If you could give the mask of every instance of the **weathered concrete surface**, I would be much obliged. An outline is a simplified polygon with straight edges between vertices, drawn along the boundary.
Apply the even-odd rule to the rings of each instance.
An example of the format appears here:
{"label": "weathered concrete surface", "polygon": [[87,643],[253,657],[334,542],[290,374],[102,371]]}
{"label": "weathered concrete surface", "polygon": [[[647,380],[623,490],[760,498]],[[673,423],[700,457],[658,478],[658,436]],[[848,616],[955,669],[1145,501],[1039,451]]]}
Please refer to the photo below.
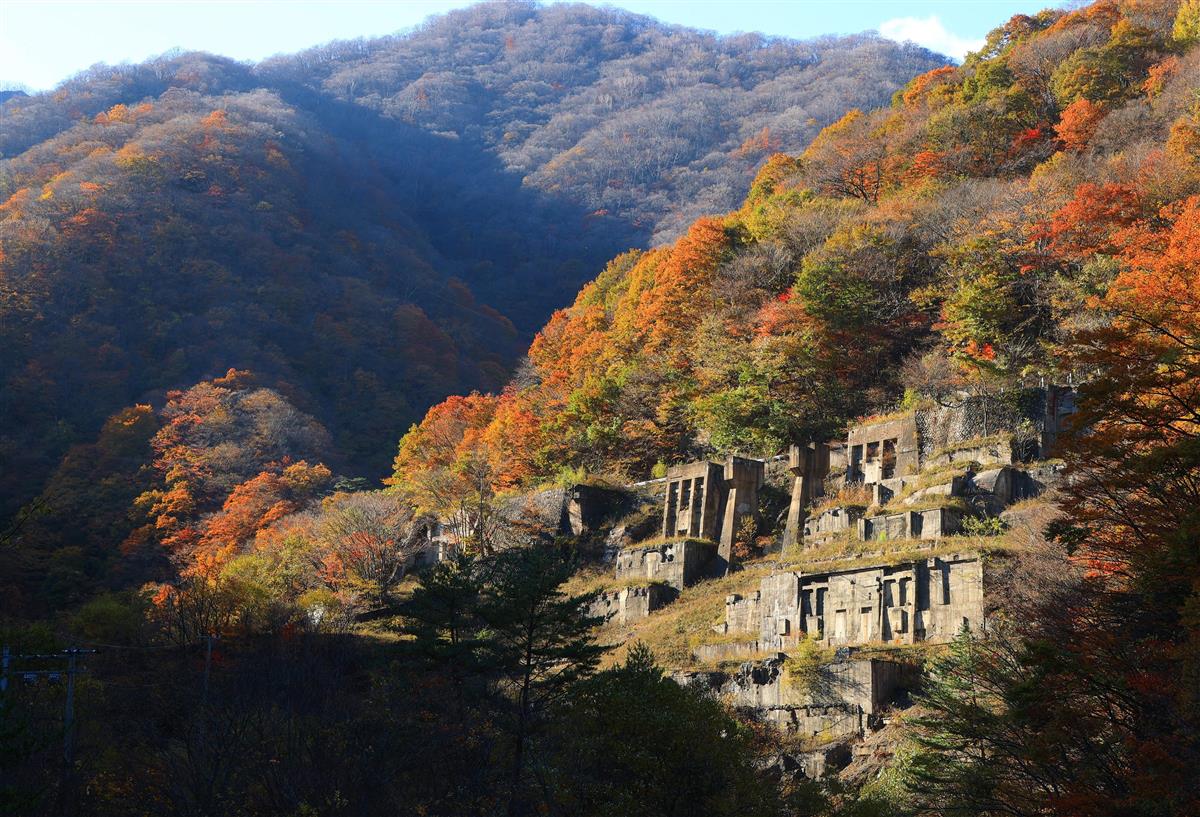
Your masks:
{"label": "weathered concrete surface", "polygon": [[702,663],[714,663],[739,659],[747,659],[753,657],[762,651],[757,640],[729,642],[699,645],[693,650],[693,656]]}
{"label": "weathered concrete surface", "polygon": [[622,625],[628,624],[648,617],[651,613],[671,603],[678,595],[678,591],[669,585],[657,584],[641,585],[601,593],[592,604],[589,612],[593,616],[602,617],[609,621]]}
{"label": "weathered concrete surface", "polygon": [[744,523],[751,519],[757,527],[759,521],[758,492],[764,483],[765,471],[765,462],[730,455],[724,466],[722,487],[725,500],[718,551],[719,564],[716,569],[721,573],[727,572],[734,559],[733,545]]}
{"label": "weathered concrete surface", "polygon": [[671,467],[668,471],[663,498],[662,533],[664,537],[691,537],[707,539],[718,543],[717,561],[713,570],[719,574],[726,573],[733,560],[733,545],[746,519],[758,520],[758,492],[764,483],[765,465],[764,461],[730,455],[723,464],[704,461]]}
{"label": "weathered concrete surface", "polygon": [[773,657],[744,663],[734,672],[684,672],[675,674],[675,680],[686,685],[696,685],[709,690],[741,709],[752,710],[766,721],[811,740],[814,744],[831,743],[860,735],[878,723],[879,715],[894,701],[918,687],[921,669],[916,665],[878,659],[851,659],[818,666],[809,677],[795,678],[788,669],[786,654]]}
{"label": "weathered concrete surface", "polygon": [[863,508],[854,506],[842,507],[831,507],[808,518],[804,525],[804,538],[806,542],[813,539],[812,545],[817,540],[849,530],[855,530],[863,512]]}
{"label": "weathered concrete surface", "polygon": [[962,528],[963,512],[951,507],[940,507],[931,509],[906,511],[862,518],[858,520],[858,538],[864,541],[891,541],[908,539],[927,540],[936,540],[958,533]]}
{"label": "weathered concrete surface", "polygon": [[891,565],[866,566],[813,574],[785,571],[763,578],[759,590],[747,596],[730,595],[726,601],[725,633],[755,635],[761,649],[788,649],[806,637],[823,644],[842,646],[882,643],[946,642],[965,626],[974,631],[984,627],[983,564],[977,552],[934,557]]}
{"label": "weathered concrete surface", "polygon": [[693,537],[717,541],[721,531],[721,518],[724,508],[722,485],[724,478],[724,468],[707,460],[673,467],[668,470],[664,500],[662,537]]}
{"label": "weathered concrete surface", "polygon": [[617,579],[642,579],[666,583],[679,590],[713,574],[716,557],[716,545],[711,542],[695,540],[681,540],[645,546],[627,548],[617,554],[615,570]]}
{"label": "weathered concrete surface", "polygon": [[847,481],[873,484],[888,479],[916,474],[920,469],[918,430],[915,415],[909,414],[898,418],[881,422],[863,424],[851,428],[847,437],[848,464]]}
{"label": "weathered concrete surface", "polygon": [[804,511],[813,501],[824,493],[824,482],[830,471],[831,453],[829,445],[822,443],[810,443],[804,446],[792,445],[789,450],[788,459],[788,470],[793,476],[791,497],[783,539],[784,548],[795,545],[799,540],[801,528],[804,524]]}

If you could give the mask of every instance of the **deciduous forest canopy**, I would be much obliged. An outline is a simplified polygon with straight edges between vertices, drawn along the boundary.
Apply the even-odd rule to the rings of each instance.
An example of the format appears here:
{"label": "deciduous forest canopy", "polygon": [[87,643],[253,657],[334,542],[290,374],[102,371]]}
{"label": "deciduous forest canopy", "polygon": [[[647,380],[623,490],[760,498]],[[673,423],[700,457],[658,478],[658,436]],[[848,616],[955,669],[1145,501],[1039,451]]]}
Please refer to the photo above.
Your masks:
{"label": "deciduous forest canopy", "polygon": [[167,55],[140,65],[98,66],[47,93],[8,99],[0,126],[0,287],[0,516],[7,518],[34,495],[71,444],[93,440],[106,416],[137,401],[161,404],[165,392],[235,368],[252,370],[330,428],[340,466],[375,478],[384,474],[391,442],[432,403],[453,392],[500,389],[530,333],[618,251],[675,236],[699,213],[735,206],[755,170],[774,149],[798,150],[848,107],[879,105],[908,78],[943,62],[934,54],[867,35],[802,42],[695,32],[613,9],[505,1],[457,11],[393,38],[336,43],[252,66],[198,53]]}
{"label": "deciduous forest canopy", "polygon": [[[1200,46],[1200,0],[1104,0],[1003,20],[960,66],[868,36],[801,43],[695,33],[612,10],[499,2],[452,14],[392,39],[336,44],[249,67],[199,53],[92,71],[51,93],[7,100],[0,137],[0,636],[22,654],[95,644],[76,728],[60,728],[62,688],[30,685],[0,699],[0,812],[117,815],[574,814],[1001,817],[1175,817],[1200,811]],[[823,666],[880,660],[913,670],[886,712],[849,701],[856,755],[843,776],[810,781],[796,759],[839,735],[799,734]],[[899,437],[853,439],[865,427],[917,428],[920,417],[1037,392],[1044,401],[1005,438],[988,429],[930,451],[922,471],[894,475]],[[717,574],[686,578],[686,555],[719,548],[669,520],[708,514],[708,491],[739,454],[762,478]],[[963,547],[982,578],[939,590],[979,606],[939,642],[892,637],[924,613],[904,582]],[[807,704],[732,708],[691,680],[768,674]],[[879,570],[857,586],[875,606],[804,610],[803,582]],[[989,472],[1038,485],[985,513],[962,499],[990,451]],[[869,533],[865,523],[951,509],[963,528]],[[858,525],[786,543],[784,522],[854,509]],[[595,601],[637,591],[645,613],[600,628]],[[764,611],[773,584],[789,587],[801,634]],[[824,451],[821,493],[804,509],[805,461]],[[620,508],[591,530],[578,499],[591,493]],[[868,450],[879,480],[853,479],[844,446]],[[695,458],[706,476],[637,483]],[[636,572],[658,559],[678,569],[680,587]],[[734,643],[729,611],[741,609],[754,640]],[[1033,461],[1016,451],[1017,431],[1046,450]],[[767,468],[792,485],[794,520]],[[849,612],[864,640],[845,641]]]}

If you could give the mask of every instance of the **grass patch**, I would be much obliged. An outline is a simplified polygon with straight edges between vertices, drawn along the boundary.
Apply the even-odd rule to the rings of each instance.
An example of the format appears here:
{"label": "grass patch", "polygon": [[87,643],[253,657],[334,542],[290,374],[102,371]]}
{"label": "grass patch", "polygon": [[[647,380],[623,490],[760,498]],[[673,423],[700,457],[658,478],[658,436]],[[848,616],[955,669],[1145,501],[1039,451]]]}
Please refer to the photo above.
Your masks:
{"label": "grass patch", "polygon": [[995,434],[967,439],[939,448],[932,453],[929,458],[933,460],[943,456],[947,456],[965,450],[1003,444],[1012,444],[1014,436],[1011,432],[1001,432]]}
{"label": "grass patch", "polygon": [[790,688],[811,696],[817,689],[820,682],[820,671],[823,666],[832,662],[835,654],[834,647],[823,647],[806,637],[794,648],[788,652],[784,664],[784,675],[783,680]]}
{"label": "grass patch", "polygon": [[892,421],[906,418],[913,415],[916,407],[896,410],[864,417],[852,424],[851,427],[868,426]]}
{"label": "grass patch", "polygon": [[615,578],[612,567],[590,566],[575,573],[561,588],[563,592],[569,595],[579,595],[600,592],[612,592],[634,587],[647,587],[653,585],[666,586],[666,582],[637,577]]}
{"label": "grass patch", "polygon": [[1018,549],[1022,546],[1006,534],[998,536],[973,536],[955,535],[936,540],[903,539],[866,542],[857,539],[839,546],[827,545],[791,554],[790,558],[781,558],[777,564],[778,570],[792,570],[806,572],[827,572],[856,567],[887,566],[951,553],[971,551],[987,552],[991,551],[1004,552]]}
{"label": "grass patch", "polygon": [[894,499],[881,508],[872,508],[866,516],[877,516],[904,513],[910,511],[921,511],[945,508],[956,510],[963,514],[972,514],[970,507],[964,498],[941,495],[933,495],[907,505],[901,504],[898,499]]}
{"label": "grass patch", "polygon": [[865,509],[871,504],[872,498],[871,490],[863,485],[857,483],[842,486],[837,492],[822,498],[809,511],[809,516],[814,517],[834,508],[840,507]]}
{"label": "grass patch", "polygon": [[[629,645],[641,641],[652,649],[659,663],[671,669],[696,668],[697,664],[692,654],[694,647],[702,643],[719,643],[725,636],[714,632],[713,627],[724,621],[726,596],[735,593],[744,595],[758,588],[761,579],[775,570],[775,562],[757,561],[748,564],[741,570],[720,578],[702,581],[684,590],[672,604],[633,624],[621,626],[607,625],[600,630],[599,639],[601,643],[622,642],[607,654],[604,663],[610,665],[623,661]],[[730,640],[749,640],[743,635]]]}
{"label": "grass patch", "polygon": [[909,482],[906,476],[903,488],[890,500],[889,505],[900,503],[920,490],[951,483],[955,477],[964,476],[970,471],[977,470],[978,463],[953,462],[924,469],[919,473],[914,481]]}
{"label": "grass patch", "polygon": [[685,543],[697,543],[717,547],[717,543],[710,540],[693,537],[670,537],[659,536],[625,546],[622,550],[627,551],[657,547],[668,544]]}

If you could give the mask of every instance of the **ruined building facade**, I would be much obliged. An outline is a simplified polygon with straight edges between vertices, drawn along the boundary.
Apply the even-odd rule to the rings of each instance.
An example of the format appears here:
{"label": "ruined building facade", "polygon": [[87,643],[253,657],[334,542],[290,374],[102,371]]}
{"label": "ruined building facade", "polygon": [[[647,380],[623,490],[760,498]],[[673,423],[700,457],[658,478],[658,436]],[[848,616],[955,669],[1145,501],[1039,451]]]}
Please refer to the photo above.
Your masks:
{"label": "ruined building facade", "polygon": [[765,467],[762,461],[730,455],[723,464],[703,461],[673,467],[668,470],[663,508],[662,534],[664,538],[696,538],[717,542],[717,559],[711,569],[718,574],[725,573],[733,557],[733,546],[743,525],[748,521],[758,522],[758,490],[763,486]]}
{"label": "ruined building facade", "polygon": [[756,640],[751,651],[788,650],[806,638],[827,646],[856,646],[874,643],[907,644],[948,641],[963,629],[978,631],[984,622],[984,570],[979,552],[935,556],[891,565],[859,566],[819,573],[784,571],[763,578],[758,590],[747,596],[732,595],[726,598],[726,621],[717,629],[724,634],[744,634]]}
{"label": "ruined building facade", "polygon": [[[846,530],[863,541],[903,539],[935,540],[961,531],[966,517],[996,515],[1006,506],[1041,491],[1037,477],[1022,465],[1047,458],[1074,407],[1072,390],[1052,387],[965,398],[954,405],[920,409],[850,427],[845,440],[792,447],[790,455],[794,480],[791,507],[784,536],[785,547],[803,540],[810,544]],[[830,505],[809,516],[805,512],[822,494],[858,484],[868,495],[861,504]],[[888,513],[865,517],[866,508],[888,509]],[[933,470],[941,472],[939,478],[930,478]]]}

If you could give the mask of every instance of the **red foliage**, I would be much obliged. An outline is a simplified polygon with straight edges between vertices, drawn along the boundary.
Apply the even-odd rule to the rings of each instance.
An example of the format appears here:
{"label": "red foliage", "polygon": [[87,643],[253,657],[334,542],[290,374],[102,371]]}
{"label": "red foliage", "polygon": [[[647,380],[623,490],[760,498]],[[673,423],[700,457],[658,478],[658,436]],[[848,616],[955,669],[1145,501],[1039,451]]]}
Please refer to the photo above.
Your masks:
{"label": "red foliage", "polygon": [[1034,239],[1047,242],[1052,252],[1063,257],[1076,259],[1089,257],[1097,253],[1114,254],[1120,248],[1112,242],[1117,232],[1134,224],[1144,216],[1140,192],[1127,185],[1112,183],[1100,184],[1086,183],[1077,187],[1073,199],[1053,214],[1048,221],[1036,226],[1032,231]]}
{"label": "red foliage", "polygon": [[1057,134],[1065,149],[1075,151],[1083,150],[1090,141],[1100,121],[1106,115],[1102,108],[1086,98],[1080,98],[1067,107],[1062,113],[1060,120],[1055,129]]}

